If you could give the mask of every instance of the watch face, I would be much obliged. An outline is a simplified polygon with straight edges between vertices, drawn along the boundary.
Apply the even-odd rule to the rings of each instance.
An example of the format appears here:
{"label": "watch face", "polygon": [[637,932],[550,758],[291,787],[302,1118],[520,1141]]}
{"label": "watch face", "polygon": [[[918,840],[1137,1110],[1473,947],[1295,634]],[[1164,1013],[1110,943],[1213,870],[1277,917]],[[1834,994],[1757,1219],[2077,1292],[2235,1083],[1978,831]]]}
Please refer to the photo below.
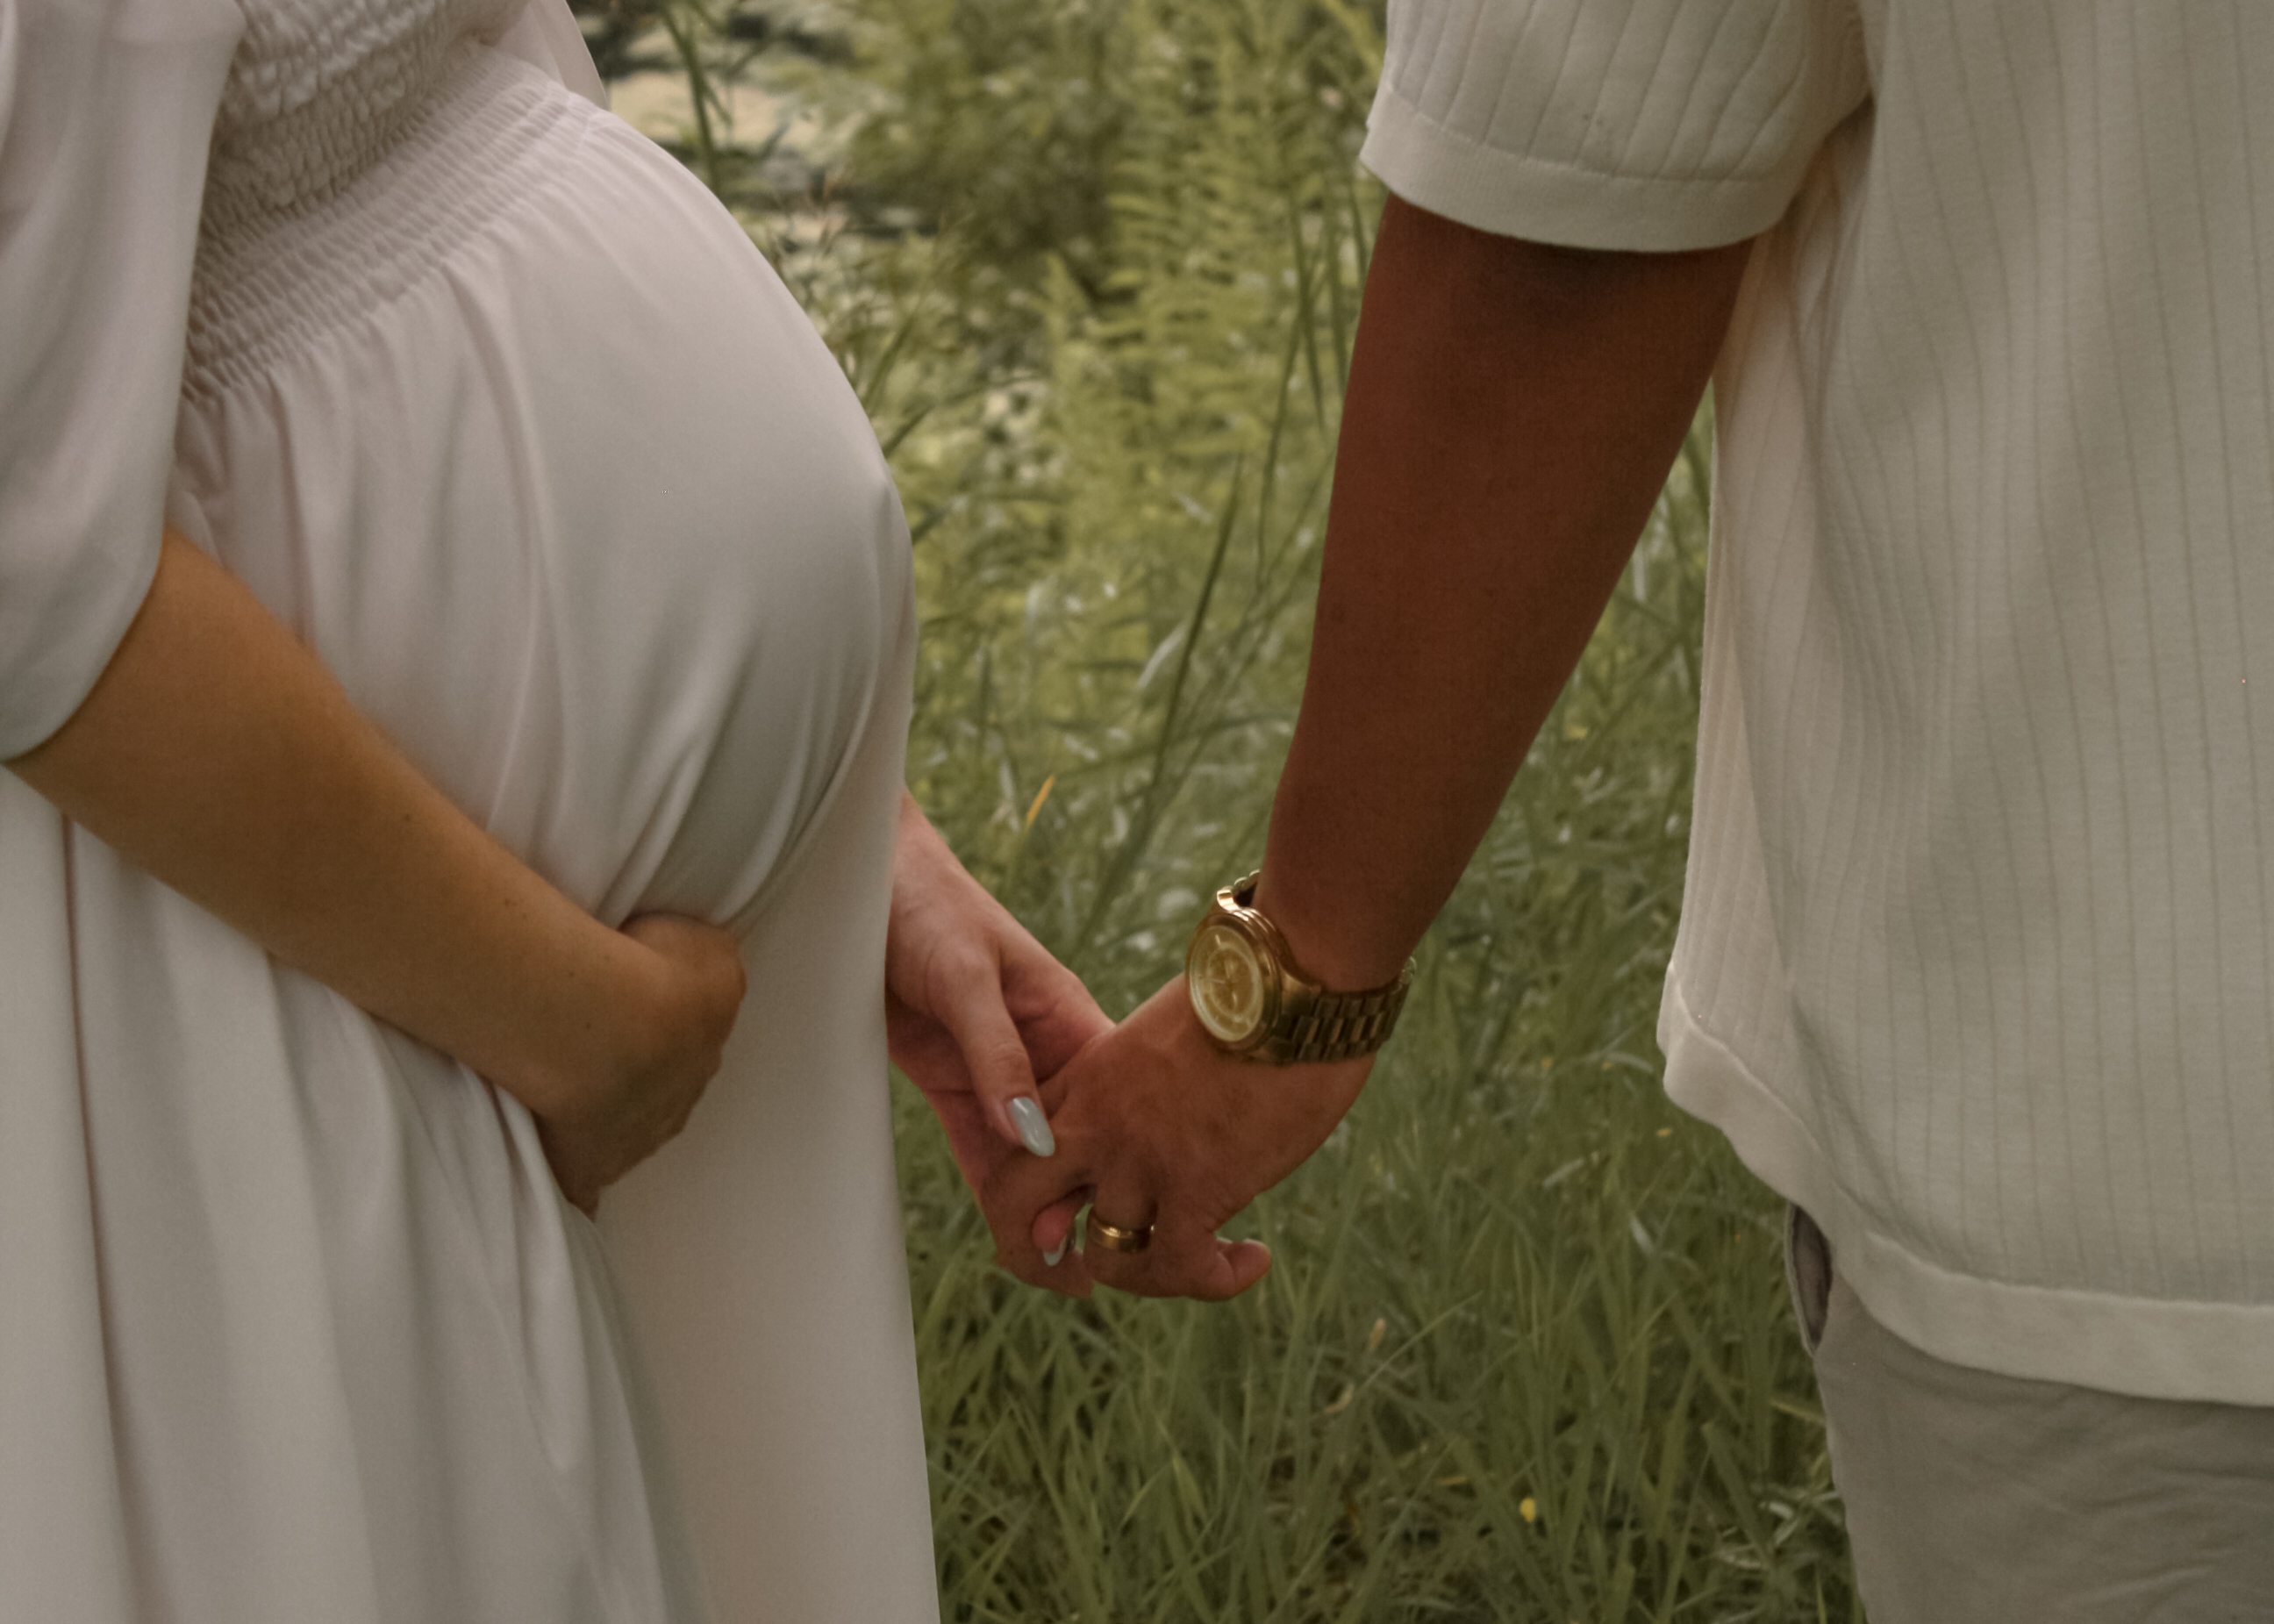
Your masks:
{"label": "watch face", "polygon": [[1227,924],[1211,922],[1196,933],[1187,956],[1186,976],[1192,1004],[1204,1026],[1219,1041],[1232,1045],[1243,1043],[1261,1031],[1267,1019],[1268,977],[1257,949],[1238,929]]}

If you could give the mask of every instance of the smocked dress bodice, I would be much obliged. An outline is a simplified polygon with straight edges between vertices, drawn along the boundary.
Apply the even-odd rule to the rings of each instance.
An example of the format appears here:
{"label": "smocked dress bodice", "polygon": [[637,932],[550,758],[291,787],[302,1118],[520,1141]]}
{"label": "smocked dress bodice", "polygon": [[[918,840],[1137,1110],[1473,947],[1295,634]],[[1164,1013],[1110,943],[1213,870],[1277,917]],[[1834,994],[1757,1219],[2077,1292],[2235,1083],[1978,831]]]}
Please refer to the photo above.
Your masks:
{"label": "smocked dress bodice", "polygon": [[523,0],[243,0],[245,27],[230,64],[215,119],[203,208],[206,229],[228,229],[335,196],[388,151],[471,48],[497,39],[522,9]]}

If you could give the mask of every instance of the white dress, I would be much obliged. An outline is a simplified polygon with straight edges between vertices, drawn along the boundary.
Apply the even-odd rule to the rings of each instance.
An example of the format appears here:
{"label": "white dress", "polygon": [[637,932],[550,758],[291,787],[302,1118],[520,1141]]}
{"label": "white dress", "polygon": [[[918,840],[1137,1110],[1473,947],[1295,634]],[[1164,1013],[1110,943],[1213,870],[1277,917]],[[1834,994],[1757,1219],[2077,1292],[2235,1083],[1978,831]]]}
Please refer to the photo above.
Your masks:
{"label": "white dress", "polygon": [[924,1472],[885,1097],[879,972],[912,637],[907,531],[875,440],[830,356],[737,226],[678,165],[563,83],[599,89],[561,0],[0,0],[0,758],[35,745],[75,710],[139,605],[168,517],[248,583],[456,802],[602,920],[665,908],[729,922],[744,936],[752,988],[724,1070],[682,1137],[607,1198],[598,1232],[557,1197],[526,1113],[449,1061],[287,969],[0,776],[0,1620],[11,1624],[673,1624],[698,1620],[898,1624],[936,1618]]}

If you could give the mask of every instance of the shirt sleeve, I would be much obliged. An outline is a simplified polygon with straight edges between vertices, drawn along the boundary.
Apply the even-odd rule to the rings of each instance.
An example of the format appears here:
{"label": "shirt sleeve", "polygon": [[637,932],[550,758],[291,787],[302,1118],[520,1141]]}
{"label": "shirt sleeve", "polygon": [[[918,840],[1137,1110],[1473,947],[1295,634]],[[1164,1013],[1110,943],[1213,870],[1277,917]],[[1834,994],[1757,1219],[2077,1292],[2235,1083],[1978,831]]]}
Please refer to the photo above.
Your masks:
{"label": "shirt sleeve", "polygon": [[1361,160],[1405,201],[1484,230],[1584,248],[1668,252],[1722,245],[1766,230],[1784,212],[1824,137],[1867,98],[1870,82],[1859,21],[1849,0],[1389,0],[1387,56]]}
{"label": "shirt sleeve", "polygon": [[183,363],[189,285],[210,133],[243,17],[227,0],[0,0],[0,761],[39,745],[69,718],[102,672],[146,596],[158,557]]}

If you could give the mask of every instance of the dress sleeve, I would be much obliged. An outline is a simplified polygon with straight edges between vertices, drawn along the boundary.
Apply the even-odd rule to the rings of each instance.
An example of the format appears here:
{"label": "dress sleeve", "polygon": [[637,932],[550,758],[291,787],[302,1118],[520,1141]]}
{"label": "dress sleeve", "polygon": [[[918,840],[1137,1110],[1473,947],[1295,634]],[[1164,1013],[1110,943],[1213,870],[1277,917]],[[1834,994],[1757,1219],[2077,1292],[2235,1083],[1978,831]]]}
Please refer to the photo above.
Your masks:
{"label": "dress sleeve", "polygon": [[500,50],[533,64],[570,89],[604,109],[608,107],[608,95],[568,0],[528,0],[496,45]]}
{"label": "dress sleeve", "polygon": [[184,327],[205,166],[214,120],[243,18],[227,0],[0,0],[0,760],[12,759],[41,742],[72,716],[104,668],[146,595],[158,556],[184,348]]}
{"label": "dress sleeve", "polygon": [[1361,160],[1404,199],[1480,229],[1577,247],[1667,252],[1721,245],[1764,231],[1783,214],[1824,137],[1868,97],[1869,79],[1860,24],[1850,0],[1389,0],[1388,52]]}

